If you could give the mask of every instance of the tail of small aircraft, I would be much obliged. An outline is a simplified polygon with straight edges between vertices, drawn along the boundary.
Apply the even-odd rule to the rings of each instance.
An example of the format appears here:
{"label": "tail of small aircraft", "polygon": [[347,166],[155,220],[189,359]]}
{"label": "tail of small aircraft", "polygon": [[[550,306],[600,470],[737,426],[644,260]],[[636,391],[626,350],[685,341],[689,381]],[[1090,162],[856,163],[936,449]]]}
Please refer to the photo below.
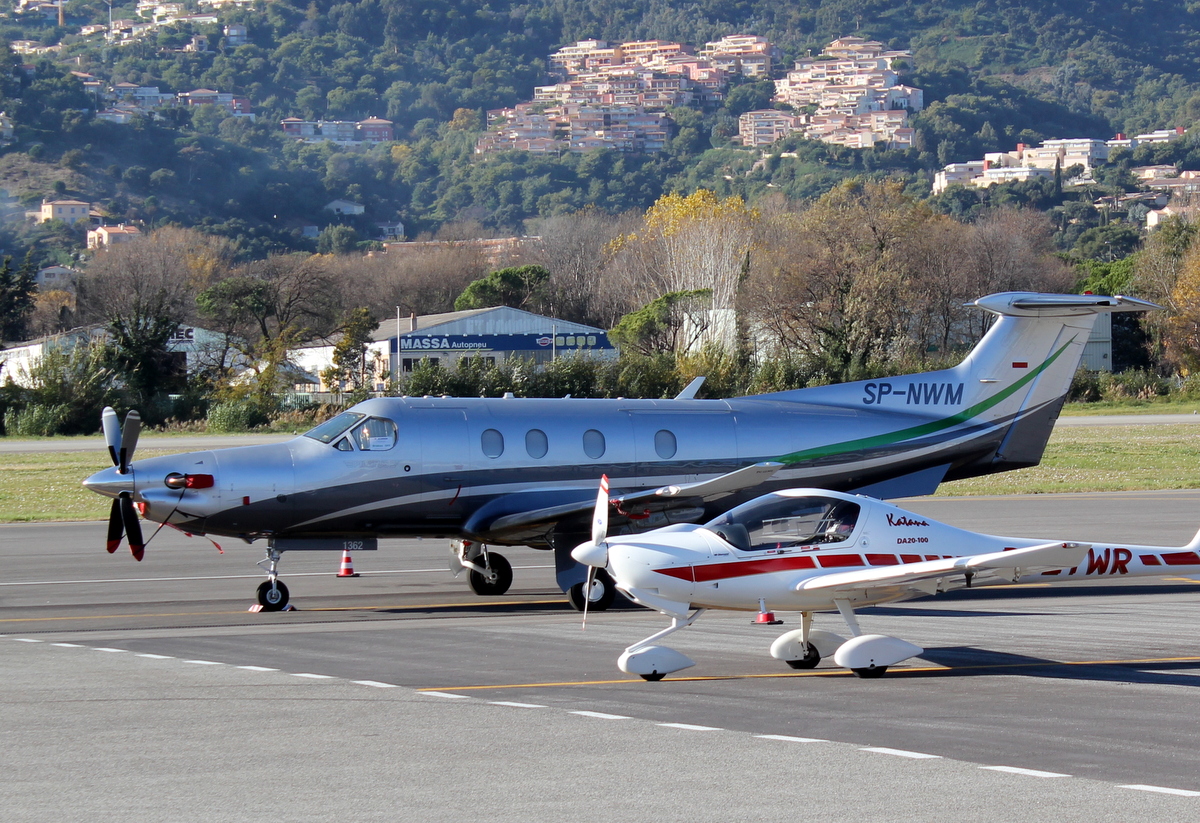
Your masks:
{"label": "tail of small aircraft", "polygon": [[1200,530],[1197,533],[1189,543],[1182,548],[1188,551],[1200,551]]}

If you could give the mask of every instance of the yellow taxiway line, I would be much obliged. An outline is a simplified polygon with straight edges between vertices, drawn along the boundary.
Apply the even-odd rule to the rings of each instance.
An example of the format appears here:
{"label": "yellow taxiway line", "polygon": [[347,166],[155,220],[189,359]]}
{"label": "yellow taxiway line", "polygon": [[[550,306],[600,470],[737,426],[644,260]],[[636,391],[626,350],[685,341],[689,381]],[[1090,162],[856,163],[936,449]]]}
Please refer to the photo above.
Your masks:
{"label": "yellow taxiway line", "polygon": [[[1086,666],[1166,664],[1171,663],[1200,663],[1200,656],[1184,657],[1074,661],[1054,661],[990,664],[963,666],[936,666],[893,668],[890,674],[900,675],[914,673],[959,672],[1061,666],[1081,667]],[[631,684],[644,683],[642,677],[625,679],[507,684],[494,684],[416,688],[418,692],[430,691],[449,692],[497,690]],[[788,672],[753,674],[671,677],[668,682],[696,682],[753,679],[778,679],[820,677],[841,677],[853,675],[849,669],[830,669],[818,671]]]}

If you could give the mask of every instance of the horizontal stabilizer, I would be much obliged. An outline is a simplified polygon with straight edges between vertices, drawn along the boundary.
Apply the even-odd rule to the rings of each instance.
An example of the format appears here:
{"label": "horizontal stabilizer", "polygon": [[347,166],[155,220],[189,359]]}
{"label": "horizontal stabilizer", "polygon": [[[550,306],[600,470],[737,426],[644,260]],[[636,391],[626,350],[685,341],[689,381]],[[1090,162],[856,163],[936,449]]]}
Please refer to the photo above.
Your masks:
{"label": "horizontal stabilizer", "polygon": [[1001,316],[1057,316],[1084,315],[1128,311],[1147,311],[1160,310],[1161,306],[1141,299],[1124,296],[1045,294],[1028,292],[1005,292],[982,297],[969,304]]}
{"label": "horizontal stabilizer", "polygon": [[831,589],[844,590],[858,590],[890,586],[915,584],[923,580],[989,570],[1020,568],[1026,570],[1045,568],[1067,568],[1077,566],[1087,554],[1092,544],[1055,542],[1006,551],[858,570],[806,577],[793,587],[798,591]]}

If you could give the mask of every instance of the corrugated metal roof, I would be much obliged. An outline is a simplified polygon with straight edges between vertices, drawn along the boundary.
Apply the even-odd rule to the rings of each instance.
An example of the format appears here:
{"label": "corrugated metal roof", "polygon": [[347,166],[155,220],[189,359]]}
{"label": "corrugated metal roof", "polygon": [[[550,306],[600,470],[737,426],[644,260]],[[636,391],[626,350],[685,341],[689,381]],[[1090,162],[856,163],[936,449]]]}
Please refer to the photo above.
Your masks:
{"label": "corrugated metal roof", "polygon": [[[468,334],[533,334],[550,333],[552,325],[561,333],[605,333],[602,329],[551,317],[543,316],[519,309],[501,306],[420,316],[415,318],[415,329],[411,326],[412,318],[401,316],[399,323],[399,335],[436,333],[445,335]],[[397,322],[395,317],[381,321],[379,328],[372,335],[372,339],[378,343],[397,336]]]}

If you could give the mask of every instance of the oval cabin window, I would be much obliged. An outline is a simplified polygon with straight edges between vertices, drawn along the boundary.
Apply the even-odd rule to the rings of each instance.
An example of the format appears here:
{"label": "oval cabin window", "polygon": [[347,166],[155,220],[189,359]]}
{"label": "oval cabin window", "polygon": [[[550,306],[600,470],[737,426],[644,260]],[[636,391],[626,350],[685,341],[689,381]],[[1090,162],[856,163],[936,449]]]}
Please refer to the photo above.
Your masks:
{"label": "oval cabin window", "polygon": [[593,429],[588,429],[583,436],[583,446],[586,456],[592,459],[599,459],[604,455],[606,447],[604,435],[600,431]]}
{"label": "oval cabin window", "polygon": [[525,440],[527,452],[529,456],[535,459],[543,458],[547,454],[548,448],[548,440],[546,434],[540,430],[534,429],[527,432]]}
{"label": "oval cabin window", "polygon": [[669,459],[675,456],[677,449],[677,443],[676,436],[671,432],[667,430],[659,430],[654,437],[655,450],[658,456],[663,459]]}
{"label": "oval cabin window", "polygon": [[498,430],[492,429],[488,429],[481,433],[481,445],[484,455],[490,458],[498,458],[503,454],[504,448],[504,441],[503,436]]}

